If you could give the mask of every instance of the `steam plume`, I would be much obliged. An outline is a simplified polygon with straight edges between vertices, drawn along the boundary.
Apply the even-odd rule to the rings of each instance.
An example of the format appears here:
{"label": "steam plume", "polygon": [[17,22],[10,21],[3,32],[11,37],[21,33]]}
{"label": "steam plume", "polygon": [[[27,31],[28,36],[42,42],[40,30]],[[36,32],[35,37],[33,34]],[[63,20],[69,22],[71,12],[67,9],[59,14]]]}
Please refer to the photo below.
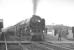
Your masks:
{"label": "steam plume", "polygon": [[33,15],[37,14],[36,13],[37,8],[37,4],[38,0],[33,0]]}

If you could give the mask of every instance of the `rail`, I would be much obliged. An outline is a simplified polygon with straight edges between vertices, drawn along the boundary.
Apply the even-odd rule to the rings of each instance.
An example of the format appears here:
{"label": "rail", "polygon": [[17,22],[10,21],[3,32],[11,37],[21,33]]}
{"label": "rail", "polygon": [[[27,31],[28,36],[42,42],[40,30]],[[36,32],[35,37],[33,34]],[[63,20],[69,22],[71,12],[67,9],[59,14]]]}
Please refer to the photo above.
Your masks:
{"label": "rail", "polygon": [[56,45],[50,42],[40,42],[40,44],[45,45],[47,45],[47,47],[51,46],[62,49],[65,50],[63,49],[68,50],[74,50],[74,49],[69,48],[65,47],[62,47],[58,45]]}
{"label": "rail", "polygon": [[[6,41],[6,43],[19,43],[19,41]],[[32,43],[32,41],[21,41],[21,43]],[[0,43],[5,43],[5,41],[0,41]]]}

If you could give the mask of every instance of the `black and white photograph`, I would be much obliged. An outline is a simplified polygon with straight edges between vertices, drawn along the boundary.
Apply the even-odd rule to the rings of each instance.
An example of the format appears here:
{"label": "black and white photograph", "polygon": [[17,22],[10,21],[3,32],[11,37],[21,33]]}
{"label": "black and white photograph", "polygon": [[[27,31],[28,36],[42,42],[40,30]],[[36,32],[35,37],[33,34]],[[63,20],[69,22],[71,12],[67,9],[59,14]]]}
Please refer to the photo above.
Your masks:
{"label": "black and white photograph", "polygon": [[74,0],[0,0],[0,50],[74,50]]}

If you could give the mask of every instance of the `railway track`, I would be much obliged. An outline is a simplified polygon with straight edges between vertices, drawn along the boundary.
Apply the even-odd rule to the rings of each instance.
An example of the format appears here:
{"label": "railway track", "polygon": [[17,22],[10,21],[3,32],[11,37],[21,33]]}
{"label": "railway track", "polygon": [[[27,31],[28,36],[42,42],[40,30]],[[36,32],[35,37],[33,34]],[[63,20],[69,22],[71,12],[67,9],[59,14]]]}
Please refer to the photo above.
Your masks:
{"label": "railway track", "polygon": [[[57,45],[50,42],[33,42],[33,41],[21,41],[20,43],[19,41],[15,41],[14,42],[12,41],[12,44],[11,41],[7,41],[7,48],[3,49],[2,50],[8,49],[7,50],[74,50],[74,49],[71,48],[68,48],[68,47],[62,47],[63,46]],[[6,45],[4,43],[2,43],[4,48]],[[16,48],[16,46],[18,47]],[[14,49],[15,48],[15,49]],[[0,49],[1,50],[1,49]]]}
{"label": "railway track", "polygon": [[[37,42],[30,42],[30,43],[26,41],[19,41],[21,42],[16,41],[15,43],[13,40],[11,44],[11,41],[7,41],[7,42],[6,46],[5,43],[1,43],[2,45],[2,49],[0,49],[1,50],[52,50],[44,47],[40,47],[39,45],[36,45]],[[17,44],[17,42],[18,42],[18,43]],[[16,48],[16,46],[17,46],[17,47]]]}
{"label": "railway track", "polygon": [[[30,45],[30,44],[33,44],[31,42],[28,42],[28,41],[7,41],[7,44],[4,43],[4,41],[0,41],[0,42],[2,42],[2,43],[0,43],[1,44],[0,46],[2,46],[0,47],[0,50],[25,50],[25,49],[28,49],[26,48],[26,45]],[[25,44],[23,45],[23,44]],[[24,46],[25,45],[25,46]]]}
{"label": "railway track", "polygon": [[30,45],[27,47],[29,50],[52,50],[47,48],[34,44],[34,43]]}
{"label": "railway track", "polygon": [[38,43],[34,43],[39,46],[40,46],[53,50],[74,50],[74,49],[69,48],[65,47],[62,47],[58,45],[53,44],[50,42],[40,42]]}
{"label": "railway track", "polygon": [[[55,45],[55,44],[49,42],[42,42],[42,41],[41,42],[37,42],[37,41],[34,42],[34,41],[7,41],[5,36],[4,36],[5,41],[0,41],[0,43],[2,43],[4,48],[4,47],[5,44],[5,49],[4,50],[14,50],[14,46],[19,46],[17,48],[19,48],[19,49],[15,49],[15,50],[74,50],[74,49],[68,48],[67,47],[62,47],[58,45]],[[9,48],[12,48],[12,49],[9,49]],[[22,48],[20,49],[20,48]],[[10,47],[11,46],[11,47]],[[13,47],[13,48],[12,47]]]}
{"label": "railway track", "polygon": [[62,43],[60,44],[56,44],[54,45],[58,45],[58,46],[67,48],[74,49],[74,44],[70,43]]}

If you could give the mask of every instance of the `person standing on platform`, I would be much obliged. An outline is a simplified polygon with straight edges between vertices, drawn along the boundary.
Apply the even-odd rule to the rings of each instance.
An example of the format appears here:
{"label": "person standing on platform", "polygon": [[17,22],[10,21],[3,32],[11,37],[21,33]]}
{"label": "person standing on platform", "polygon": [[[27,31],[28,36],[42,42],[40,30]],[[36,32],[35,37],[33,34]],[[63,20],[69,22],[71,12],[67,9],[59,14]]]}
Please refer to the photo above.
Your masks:
{"label": "person standing on platform", "polygon": [[54,31],[54,35],[56,36],[58,31],[56,28]]}
{"label": "person standing on platform", "polygon": [[62,30],[58,30],[58,40],[61,41]]}

